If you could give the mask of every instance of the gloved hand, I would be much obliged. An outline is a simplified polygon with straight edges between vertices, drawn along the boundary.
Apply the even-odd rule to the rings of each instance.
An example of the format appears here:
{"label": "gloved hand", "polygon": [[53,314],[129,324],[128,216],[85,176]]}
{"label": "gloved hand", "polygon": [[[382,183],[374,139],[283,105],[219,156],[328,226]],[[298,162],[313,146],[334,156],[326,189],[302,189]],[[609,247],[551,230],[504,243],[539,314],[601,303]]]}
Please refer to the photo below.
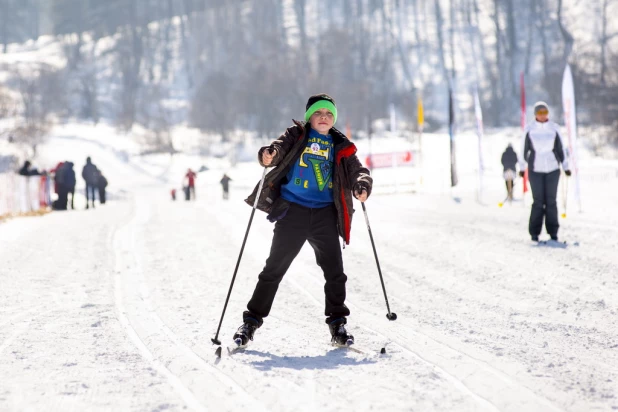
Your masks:
{"label": "gloved hand", "polygon": [[356,182],[353,188],[353,192],[355,197],[362,202],[365,202],[368,196],[369,189],[369,185],[365,182]]}
{"label": "gloved hand", "polygon": [[519,174],[519,176],[523,178],[525,175],[525,171],[520,171]]}
{"label": "gloved hand", "polygon": [[567,177],[570,177],[571,175],[572,174],[570,170],[565,170],[565,173]]}

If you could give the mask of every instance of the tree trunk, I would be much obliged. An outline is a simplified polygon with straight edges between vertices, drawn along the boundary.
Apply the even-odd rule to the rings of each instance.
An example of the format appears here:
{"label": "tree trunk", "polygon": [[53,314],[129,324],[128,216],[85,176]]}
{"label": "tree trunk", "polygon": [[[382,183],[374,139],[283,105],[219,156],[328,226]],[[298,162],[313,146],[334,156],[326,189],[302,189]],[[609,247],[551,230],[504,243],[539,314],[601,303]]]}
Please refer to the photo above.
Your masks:
{"label": "tree trunk", "polygon": [[6,54],[7,52],[9,41],[8,34],[9,30],[8,30],[10,7],[10,0],[0,0],[0,6],[2,7],[0,15],[1,21],[0,20],[1,28],[1,33],[3,48],[3,53]]}
{"label": "tree trunk", "polygon": [[[450,0],[449,4],[450,8],[450,19],[449,26],[450,26],[449,30],[450,38],[450,52],[451,74],[451,81],[454,81],[456,74],[455,49],[455,7],[452,0]],[[454,87],[454,85],[451,86]]]}
{"label": "tree trunk", "polygon": [[600,79],[601,85],[606,86],[606,81],[605,77],[606,75],[606,58],[607,40],[608,42],[607,33],[607,14],[608,0],[603,0],[602,13],[602,23],[601,44],[601,57],[600,55],[601,64]]}
{"label": "tree trunk", "polygon": [[529,75],[530,60],[533,41],[533,30],[535,18],[535,9],[534,4],[536,0],[530,0],[528,6],[529,9],[528,30],[526,49],[524,67],[524,71],[525,75]]}
{"label": "tree trunk", "polygon": [[563,0],[558,0],[558,4],[557,17],[559,26],[565,45],[563,57],[564,63],[566,64],[569,56],[572,50],[574,42],[574,38],[570,33],[564,26],[562,22],[562,8]]}
{"label": "tree trunk", "polygon": [[434,0],[435,15],[437,26],[438,48],[439,52],[439,56],[441,68],[445,82],[449,83],[449,75],[446,63],[444,47],[443,29],[444,23],[440,4],[440,0]]}
{"label": "tree trunk", "polygon": [[502,33],[500,23],[500,19],[499,0],[494,0],[494,20],[496,44],[496,73],[495,82],[492,86],[493,95],[492,96],[493,103],[491,108],[495,108],[494,116],[500,126],[502,117],[502,89],[503,85],[502,66],[502,58],[501,41]]}
{"label": "tree trunk", "polygon": [[386,12],[385,7],[382,7],[381,10],[383,20],[388,28],[389,36],[397,45],[397,49],[398,53],[401,63],[403,72],[410,89],[413,88],[414,82],[412,74],[409,65],[407,57],[408,54],[403,40],[402,28],[399,28],[399,36],[395,36],[394,31],[394,27],[393,22],[391,16],[387,16]]}
{"label": "tree trunk", "polygon": [[517,96],[518,90],[518,78],[517,73],[522,69],[517,65],[519,54],[517,40],[516,25],[516,21],[514,13],[513,0],[506,0],[507,24],[507,30],[509,50],[508,49],[509,72],[509,82],[511,90],[511,96]]}
{"label": "tree trunk", "polygon": [[538,28],[541,40],[542,51],[543,57],[543,63],[544,77],[543,82],[546,83],[549,79],[549,54],[547,38],[545,28],[545,19],[546,17],[543,5],[539,3],[543,0],[534,0],[535,12],[537,16]]}

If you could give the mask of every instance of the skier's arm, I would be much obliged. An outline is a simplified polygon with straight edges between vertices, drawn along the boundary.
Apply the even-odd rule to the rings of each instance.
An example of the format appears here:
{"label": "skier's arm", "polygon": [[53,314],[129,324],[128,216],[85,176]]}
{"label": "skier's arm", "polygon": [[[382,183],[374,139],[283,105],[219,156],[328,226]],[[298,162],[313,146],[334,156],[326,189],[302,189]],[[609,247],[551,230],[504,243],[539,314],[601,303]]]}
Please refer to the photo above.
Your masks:
{"label": "skier's arm", "polygon": [[558,125],[556,125],[555,128],[559,139],[560,147],[563,156],[562,167],[564,171],[566,171],[570,170],[570,164],[569,160],[570,154],[568,148],[562,135],[560,132]]}
{"label": "skier's arm", "polygon": [[367,198],[371,194],[373,181],[367,168],[363,167],[358,157],[355,154],[343,159],[348,172],[350,188],[351,187],[353,191],[361,191],[363,188],[367,193]]}
{"label": "skier's arm", "polygon": [[258,151],[258,161],[262,167],[266,167],[262,160],[262,155],[265,150],[269,150],[269,152],[273,154],[272,162],[267,166],[271,167],[275,166],[281,162],[281,161],[287,154],[303,131],[301,126],[296,125],[289,128],[276,140],[271,143],[271,145],[263,147]]}

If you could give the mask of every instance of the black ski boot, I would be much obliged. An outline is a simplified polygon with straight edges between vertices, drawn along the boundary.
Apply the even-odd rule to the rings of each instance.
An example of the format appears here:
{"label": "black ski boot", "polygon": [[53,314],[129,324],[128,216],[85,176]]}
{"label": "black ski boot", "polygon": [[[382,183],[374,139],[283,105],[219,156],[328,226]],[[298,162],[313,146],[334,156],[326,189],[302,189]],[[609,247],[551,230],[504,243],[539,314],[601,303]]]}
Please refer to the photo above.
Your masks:
{"label": "black ski boot", "polygon": [[258,322],[250,319],[247,319],[238,329],[236,333],[234,334],[233,338],[235,343],[240,347],[244,347],[248,344],[250,340],[253,340],[254,333],[258,326]]}
{"label": "black ski boot", "polygon": [[331,339],[331,343],[336,346],[349,346],[354,344],[354,337],[350,334],[349,334],[345,328],[345,325],[347,322],[345,318],[336,319],[329,323],[329,329],[332,337]]}

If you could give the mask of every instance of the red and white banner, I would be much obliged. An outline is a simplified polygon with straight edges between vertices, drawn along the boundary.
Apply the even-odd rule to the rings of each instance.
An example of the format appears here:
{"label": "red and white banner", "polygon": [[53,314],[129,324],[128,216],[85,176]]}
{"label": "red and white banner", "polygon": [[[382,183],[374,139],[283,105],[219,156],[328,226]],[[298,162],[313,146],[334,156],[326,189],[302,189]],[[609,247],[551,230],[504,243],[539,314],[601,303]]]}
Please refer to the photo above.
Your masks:
{"label": "red and white banner", "polygon": [[370,169],[379,168],[383,168],[405,166],[416,166],[416,157],[412,151],[403,151],[405,152],[373,154],[365,158],[365,163]]}
{"label": "red and white banner", "polygon": [[0,216],[31,212],[50,205],[50,188],[48,176],[23,176],[13,173],[0,173]]}

